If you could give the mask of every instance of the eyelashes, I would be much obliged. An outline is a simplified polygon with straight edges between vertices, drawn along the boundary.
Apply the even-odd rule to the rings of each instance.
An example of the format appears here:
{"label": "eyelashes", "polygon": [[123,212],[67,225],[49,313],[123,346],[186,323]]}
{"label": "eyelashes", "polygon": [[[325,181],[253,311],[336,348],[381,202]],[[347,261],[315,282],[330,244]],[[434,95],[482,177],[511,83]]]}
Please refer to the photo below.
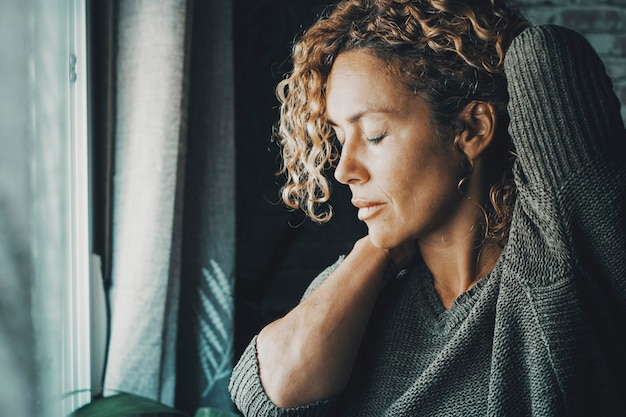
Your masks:
{"label": "eyelashes", "polygon": [[[364,141],[370,144],[377,144],[381,142],[388,134],[387,130],[373,137],[363,136]],[[335,129],[332,135],[331,139],[334,145],[340,148],[342,147],[345,140],[345,138],[341,138]]]}
{"label": "eyelashes", "polygon": [[366,137],[365,139],[368,143],[377,144],[381,142],[387,135],[388,134],[385,130],[384,132],[374,137],[368,138]]}

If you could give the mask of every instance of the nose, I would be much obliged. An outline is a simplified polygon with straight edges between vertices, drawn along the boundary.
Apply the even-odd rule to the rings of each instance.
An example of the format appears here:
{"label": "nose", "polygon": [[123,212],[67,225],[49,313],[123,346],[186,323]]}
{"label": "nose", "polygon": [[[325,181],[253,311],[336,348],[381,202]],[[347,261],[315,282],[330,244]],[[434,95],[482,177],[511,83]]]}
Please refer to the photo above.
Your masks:
{"label": "nose", "polygon": [[363,147],[360,143],[360,138],[346,138],[342,148],[338,164],[335,170],[334,176],[341,184],[351,185],[367,181],[368,173],[364,162]]}

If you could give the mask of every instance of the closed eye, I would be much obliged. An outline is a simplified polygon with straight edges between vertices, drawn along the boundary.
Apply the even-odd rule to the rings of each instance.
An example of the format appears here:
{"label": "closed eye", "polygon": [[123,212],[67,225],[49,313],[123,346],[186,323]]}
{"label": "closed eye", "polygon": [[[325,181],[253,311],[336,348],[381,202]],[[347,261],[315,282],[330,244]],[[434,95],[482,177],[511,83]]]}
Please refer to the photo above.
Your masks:
{"label": "closed eye", "polygon": [[368,143],[377,144],[381,142],[387,135],[388,133],[385,131],[379,135],[372,137],[366,137],[365,139]]}

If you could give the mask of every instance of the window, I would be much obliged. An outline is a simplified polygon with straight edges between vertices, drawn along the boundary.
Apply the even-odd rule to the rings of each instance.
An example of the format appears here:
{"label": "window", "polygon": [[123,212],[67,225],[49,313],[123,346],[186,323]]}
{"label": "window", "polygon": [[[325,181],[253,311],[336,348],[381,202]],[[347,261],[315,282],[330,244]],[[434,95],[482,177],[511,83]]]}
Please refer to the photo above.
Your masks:
{"label": "window", "polygon": [[[0,408],[9,415],[64,416],[91,399],[92,316],[90,299],[91,275],[91,256],[89,138],[87,76],[86,0],[8,0],[3,2],[0,23],[0,49],[3,53],[2,86],[0,90],[0,169],[0,252],[4,252],[0,301],[6,319],[0,322],[0,363],[7,366],[0,376],[0,384],[8,389],[0,397]],[[88,390],[72,395],[62,396],[78,390]]]}

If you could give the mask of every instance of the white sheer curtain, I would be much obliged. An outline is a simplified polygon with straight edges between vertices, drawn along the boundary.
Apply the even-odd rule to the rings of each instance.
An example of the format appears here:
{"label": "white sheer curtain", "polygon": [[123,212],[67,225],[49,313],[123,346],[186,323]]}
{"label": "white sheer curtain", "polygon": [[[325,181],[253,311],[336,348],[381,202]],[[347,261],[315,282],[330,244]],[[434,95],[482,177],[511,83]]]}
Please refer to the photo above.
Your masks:
{"label": "white sheer curtain", "polygon": [[177,208],[177,184],[184,172],[180,161],[184,144],[181,126],[184,119],[185,27],[187,9],[185,0],[154,1],[119,1],[118,39],[115,95],[115,145],[112,249],[111,333],[105,387],[140,394],[170,404],[174,403],[176,337],[179,284],[180,229],[176,227],[180,220],[180,212]]}

